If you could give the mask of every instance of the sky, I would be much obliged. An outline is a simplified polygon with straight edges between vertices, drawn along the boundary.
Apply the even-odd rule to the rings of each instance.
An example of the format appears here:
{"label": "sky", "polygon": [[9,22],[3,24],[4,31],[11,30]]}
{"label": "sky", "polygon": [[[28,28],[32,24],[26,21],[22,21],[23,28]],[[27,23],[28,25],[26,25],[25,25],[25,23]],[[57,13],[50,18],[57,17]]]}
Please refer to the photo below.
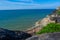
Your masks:
{"label": "sky", "polygon": [[4,10],[17,9],[54,9],[58,7],[59,5],[60,7],[60,0],[0,0],[0,10]]}

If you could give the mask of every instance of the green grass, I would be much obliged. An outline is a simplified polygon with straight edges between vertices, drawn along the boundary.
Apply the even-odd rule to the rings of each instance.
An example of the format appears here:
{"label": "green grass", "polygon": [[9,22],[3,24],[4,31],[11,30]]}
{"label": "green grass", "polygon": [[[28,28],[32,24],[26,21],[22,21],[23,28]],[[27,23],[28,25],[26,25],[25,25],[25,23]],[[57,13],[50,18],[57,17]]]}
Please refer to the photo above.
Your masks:
{"label": "green grass", "polygon": [[60,10],[59,10],[57,12],[60,16]]}
{"label": "green grass", "polygon": [[35,34],[37,34],[48,33],[59,32],[60,32],[60,24],[55,23],[51,23],[41,29],[40,31]]}

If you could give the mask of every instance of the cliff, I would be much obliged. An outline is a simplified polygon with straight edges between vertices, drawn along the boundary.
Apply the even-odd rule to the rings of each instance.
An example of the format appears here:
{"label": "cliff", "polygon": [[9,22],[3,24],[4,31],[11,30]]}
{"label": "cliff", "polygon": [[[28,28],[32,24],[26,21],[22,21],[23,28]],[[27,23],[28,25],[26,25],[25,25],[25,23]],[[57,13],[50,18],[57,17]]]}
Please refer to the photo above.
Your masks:
{"label": "cliff", "polygon": [[26,31],[27,33],[34,34],[40,30],[48,24],[51,23],[60,23],[60,14],[59,16],[60,12],[60,11],[58,12],[56,11],[60,10],[60,6],[58,9],[54,10],[54,13],[53,11],[51,15],[48,15],[44,18],[43,19],[36,22],[34,27],[29,29]]}
{"label": "cliff", "polygon": [[39,31],[45,26],[49,23],[54,23],[56,22],[51,20],[49,15],[48,15],[40,21],[38,21],[36,22],[34,27],[33,28],[29,28],[26,32],[30,34],[35,35],[35,33]]}

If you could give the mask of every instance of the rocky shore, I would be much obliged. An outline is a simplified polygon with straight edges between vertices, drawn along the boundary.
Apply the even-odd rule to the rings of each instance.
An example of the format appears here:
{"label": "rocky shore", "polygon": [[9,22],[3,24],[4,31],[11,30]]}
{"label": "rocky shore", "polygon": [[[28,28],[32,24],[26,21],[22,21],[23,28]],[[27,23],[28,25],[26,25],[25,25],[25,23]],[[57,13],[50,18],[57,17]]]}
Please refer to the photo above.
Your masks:
{"label": "rocky shore", "polygon": [[[27,33],[34,34],[37,32],[39,32],[39,30],[40,30],[44,27],[49,23],[53,23],[57,24],[55,23],[60,24],[60,7],[53,12],[52,13],[51,15],[48,15],[40,21],[37,21],[34,28],[27,30]],[[60,40],[60,32],[55,32],[49,33],[47,32],[46,34],[42,34],[38,35],[35,36],[35,35],[25,40]],[[54,24],[52,27],[50,24],[51,28],[54,26],[55,28]],[[57,30],[59,29],[55,29],[53,30]],[[59,25],[56,26],[57,28],[58,26]],[[52,31],[52,30],[51,29],[51,31]],[[44,32],[44,31],[43,30],[43,32]],[[60,27],[60,26],[59,26],[59,27]]]}
{"label": "rocky shore", "polygon": [[30,34],[35,35],[35,33],[39,31],[40,30],[49,23],[54,22],[56,22],[51,20],[50,21],[50,16],[48,15],[40,21],[38,21],[36,22],[34,27],[28,29],[26,32]]}

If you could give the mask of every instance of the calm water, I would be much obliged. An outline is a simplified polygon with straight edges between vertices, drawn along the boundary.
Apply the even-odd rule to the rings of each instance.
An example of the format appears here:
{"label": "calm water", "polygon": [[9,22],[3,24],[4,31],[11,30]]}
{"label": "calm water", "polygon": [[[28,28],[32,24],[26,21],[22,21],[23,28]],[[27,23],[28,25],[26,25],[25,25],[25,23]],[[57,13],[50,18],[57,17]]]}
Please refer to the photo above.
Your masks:
{"label": "calm water", "polygon": [[47,15],[51,13],[53,10],[51,9],[41,9],[43,10],[39,9],[37,9],[33,10],[35,9],[32,9],[28,10],[0,10],[0,28],[3,28],[13,30],[24,30],[31,27],[35,24],[35,22],[43,18]]}

